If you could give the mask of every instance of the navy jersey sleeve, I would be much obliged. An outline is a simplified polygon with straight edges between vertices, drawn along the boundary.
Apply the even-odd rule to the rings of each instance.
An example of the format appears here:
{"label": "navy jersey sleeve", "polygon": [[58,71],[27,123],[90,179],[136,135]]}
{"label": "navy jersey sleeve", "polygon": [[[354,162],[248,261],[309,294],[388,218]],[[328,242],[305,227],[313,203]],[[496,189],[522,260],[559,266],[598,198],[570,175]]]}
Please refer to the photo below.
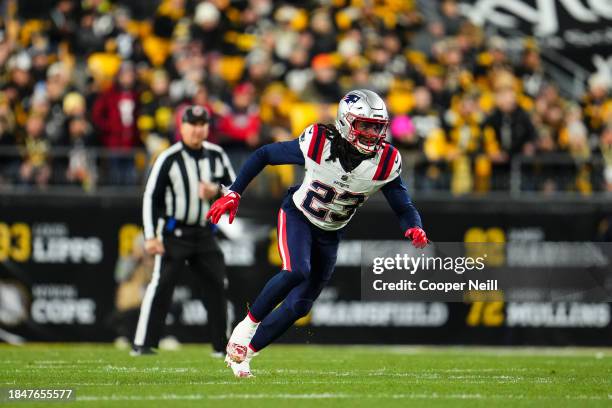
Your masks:
{"label": "navy jersey sleeve", "polygon": [[407,189],[400,176],[398,176],[386,184],[381,189],[387,200],[390,206],[399,218],[400,224],[403,232],[412,227],[418,227],[422,228],[421,218],[417,210],[413,204]]}
{"label": "navy jersey sleeve", "polygon": [[298,139],[286,142],[278,142],[266,145],[261,147],[251,154],[240,170],[233,184],[231,185],[230,190],[242,194],[250,182],[264,169],[266,165],[276,165],[289,164],[304,165],[305,162],[303,154],[300,148]]}

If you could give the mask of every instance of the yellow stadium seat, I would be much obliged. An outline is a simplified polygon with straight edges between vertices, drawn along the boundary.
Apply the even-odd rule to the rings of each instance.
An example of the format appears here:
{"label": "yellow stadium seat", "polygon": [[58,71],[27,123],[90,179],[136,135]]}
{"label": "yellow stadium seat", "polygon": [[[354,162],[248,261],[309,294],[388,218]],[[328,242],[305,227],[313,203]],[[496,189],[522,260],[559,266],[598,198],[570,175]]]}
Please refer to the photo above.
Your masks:
{"label": "yellow stadium seat", "polygon": [[230,83],[235,83],[241,78],[243,71],[245,67],[245,61],[243,57],[239,56],[223,56],[220,60],[220,74],[222,78],[226,81]]}
{"label": "yellow stadium seat", "polygon": [[121,64],[121,59],[117,54],[102,53],[95,53],[90,56],[87,61],[87,65],[90,72],[96,81],[97,82],[103,82],[113,78],[118,71]]}
{"label": "yellow stadium seat", "polygon": [[602,122],[607,123],[608,123],[612,122],[612,99],[608,99],[602,106],[601,111],[601,118]]}
{"label": "yellow stadium seat", "polygon": [[400,115],[408,113],[414,105],[414,98],[412,93],[402,90],[397,91],[393,91],[388,95],[387,99],[388,105],[390,112],[394,115]]}
{"label": "yellow stadium seat", "polygon": [[427,57],[423,52],[415,50],[408,50],[405,55],[409,63],[415,66],[420,67],[425,67],[427,63]]}
{"label": "yellow stadium seat", "polygon": [[149,115],[143,115],[138,118],[137,122],[137,126],[140,131],[150,131],[154,126],[155,122],[153,117]]}
{"label": "yellow stadium seat", "polygon": [[449,148],[444,131],[438,128],[431,133],[425,140],[424,147],[424,152],[429,160],[434,161],[440,160],[445,157],[447,153]]}
{"label": "yellow stadium seat", "polygon": [[291,107],[289,115],[291,126],[291,131],[293,135],[299,135],[308,126],[314,123],[331,123],[335,118],[337,110],[337,104],[325,104],[303,103],[296,103]]}
{"label": "yellow stadium seat", "polygon": [[492,111],[495,107],[495,96],[492,92],[488,91],[483,91],[478,101],[479,102],[479,106],[482,110],[482,111],[487,113]]}
{"label": "yellow stadium seat", "polygon": [[310,103],[295,103],[292,107],[289,114],[291,125],[291,131],[293,135],[298,135],[308,126],[313,123],[317,121],[318,115],[318,108],[316,104]]}
{"label": "yellow stadium seat", "polygon": [[43,31],[46,27],[49,24],[44,21],[36,19],[28,20],[20,27],[18,33],[19,37],[19,41],[23,47],[27,47],[30,43],[33,34]]}
{"label": "yellow stadium seat", "polygon": [[528,112],[530,112],[534,110],[535,104],[532,98],[524,94],[522,94],[518,96],[518,103],[520,107],[521,107]]}
{"label": "yellow stadium seat", "polygon": [[235,44],[239,50],[244,51],[249,51],[253,49],[257,45],[258,41],[258,37],[252,34],[244,33],[237,36]]}
{"label": "yellow stadium seat", "polygon": [[143,41],[143,49],[145,53],[151,62],[155,66],[161,66],[166,60],[171,50],[171,42],[165,39],[160,38],[155,36],[148,36]]}
{"label": "yellow stadium seat", "polygon": [[170,0],[163,0],[159,7],[158,6],[157,14],[162,16],[166,16],[170,18],[175,21],[176,21],[183,17],[185,13],[185,9],[183,5],[183,7],[177,7],[177,2]]}
{"label": "yellow stadium seat", "polygon": [[308,25],[308,13],[306,10],[302,9],[298,9],[293,19],[292,19],[290,24],[292,29],[295,31],[300,32],[306,29]]}

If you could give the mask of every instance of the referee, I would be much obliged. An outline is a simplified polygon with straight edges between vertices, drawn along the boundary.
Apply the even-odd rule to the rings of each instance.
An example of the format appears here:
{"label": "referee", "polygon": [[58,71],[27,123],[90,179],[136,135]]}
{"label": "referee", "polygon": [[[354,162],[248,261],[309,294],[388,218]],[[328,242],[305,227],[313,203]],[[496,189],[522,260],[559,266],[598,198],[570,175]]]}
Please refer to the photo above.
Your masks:
{"label": "referee", "polygon": [[184,111],[180,128],[181,141],[171,146],[161,153],[153,165],[146,186],[143,199],[143,218],[146,252],[155,256],[154,268],[151,280],[147,287],[142,303],[131,355],[152,354],[160,339],[176,282],[186,263],[190,265],[202,284],[204,295],[203,301],[208,313],[213,348],[215,353],[224,352],[227,341],[227,307],[225,291],[225,265],[222,253],[205,218],[210,202],[220,195],[222,185],[229,185],[234,181],[235,175],[227,156],[221,147],[206,141],[209,133],[209,114],[205,108],[198,106],[189,106]]}

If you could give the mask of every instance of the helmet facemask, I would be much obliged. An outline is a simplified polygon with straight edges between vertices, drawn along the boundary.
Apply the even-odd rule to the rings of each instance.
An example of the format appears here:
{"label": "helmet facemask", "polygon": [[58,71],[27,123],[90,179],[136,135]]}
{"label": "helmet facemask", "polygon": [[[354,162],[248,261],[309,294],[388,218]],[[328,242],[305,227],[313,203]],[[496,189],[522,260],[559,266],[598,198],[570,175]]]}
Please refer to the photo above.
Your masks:
{"label": "helmet facemask", "polygon": [[386,136],[389,124],[389,118],[384,101],[381,97],[374,92],[366,89],[358,89],[351,91],[345,95],[339,103],[335,124],[340,135],[362,155],[371,155],[377,152]]}
{"label": "helmet facemask", "polygon": [[346,119],[350,126],[349,132],[347,136],[347,141],[353,145],[360,153],[365,154],[375,153],[379,148],[385,139],[389,122],[387,119],[381,119],[361,117],[349,112],[346,116]]}

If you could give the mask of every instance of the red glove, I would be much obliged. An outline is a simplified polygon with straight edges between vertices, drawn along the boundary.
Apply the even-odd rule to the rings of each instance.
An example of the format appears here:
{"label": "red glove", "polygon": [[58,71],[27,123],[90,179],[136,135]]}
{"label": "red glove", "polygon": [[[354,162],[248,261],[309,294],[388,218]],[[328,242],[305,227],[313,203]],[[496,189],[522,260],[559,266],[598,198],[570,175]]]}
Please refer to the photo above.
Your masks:
{"label": "red glove", "polygon": [[424,230],[419,227],[414,227],[408,229],[405,234],[405,237],[412,240],[412,244],[417,248],[424,248],[429,241]]}
{"label": "red glove", "polygon": [[217,224],[221,216],[227,212],[229,213],[229,223],[232,223],[237,212],[241,196],[237,192],[230,191],[230,192],[217,200],[212,204],[210,210],[206,213],[206,218],[210,220],[213,224]]}

